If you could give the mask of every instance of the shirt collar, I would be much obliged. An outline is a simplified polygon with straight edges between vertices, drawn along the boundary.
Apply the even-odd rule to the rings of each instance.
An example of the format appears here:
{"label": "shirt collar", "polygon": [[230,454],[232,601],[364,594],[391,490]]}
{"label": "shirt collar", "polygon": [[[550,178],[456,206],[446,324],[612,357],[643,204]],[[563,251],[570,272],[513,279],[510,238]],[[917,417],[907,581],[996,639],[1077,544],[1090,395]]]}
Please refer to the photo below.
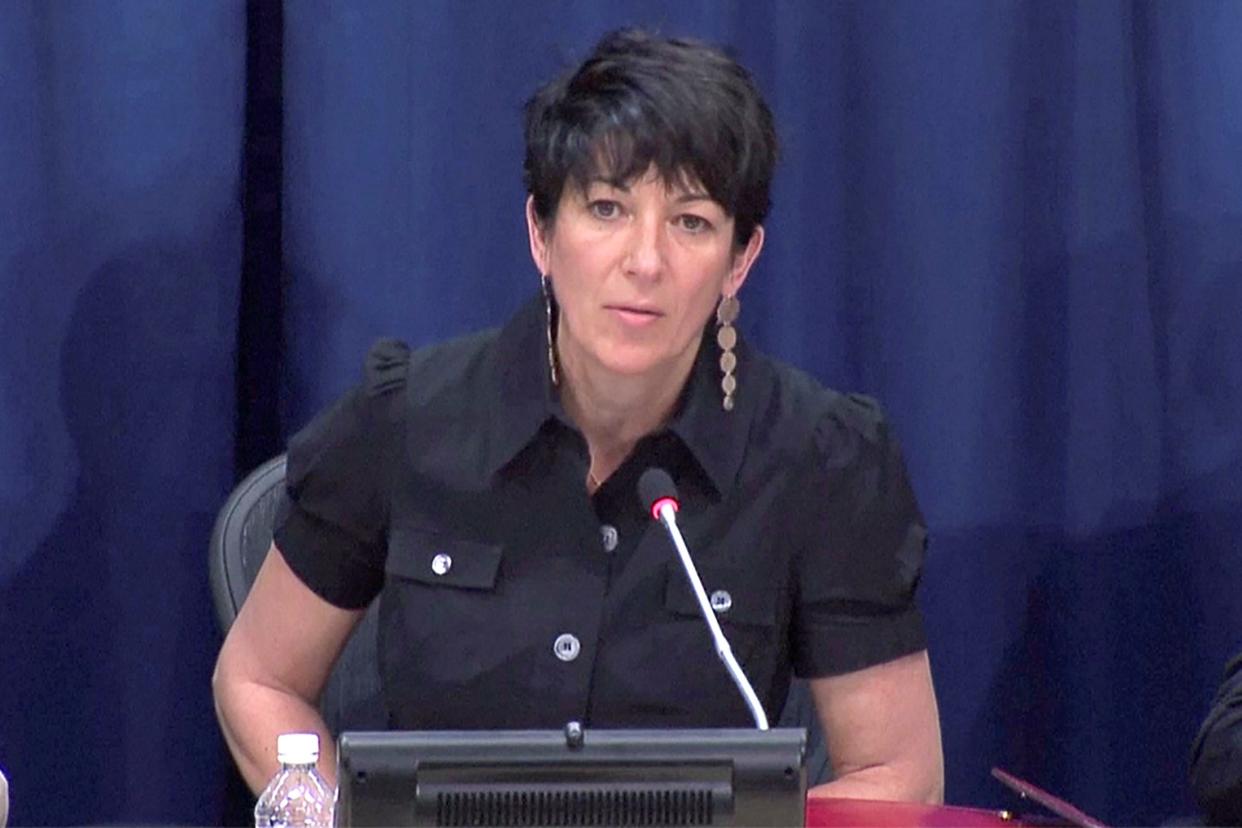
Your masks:
{"label": "shirt collar", "polygon": [[[550,418],[569,423],[550,378],[547,354],[546,313],[542,298],[537,296],[525,304],[498,334],[496,359],[498,401],[489,414],[488,471],[494,475],[532,441]],[[715,340],[713,324],[706,327],[699,351],[668,430],[678,437],[699,464],[720,496],[731,488],[743,460],[757,388],[746,388],[747,367],[754,363],[748,346],[740,340],[736,349],[738,385],[733,411],[723,410],[719,367],[720,350]]]}
{"label": "shirt collar", "polygon": [[548,358],[545,308],[541,297],[537,296],[524,304],[501,330],[495,344],[496,399],[489,401],[490,409],[487,414],[487,429],[490,437],[486,454],[487,473],[494,474],[511,461],[524,447],[530,443],[549,419],[557,416],[559,401],[550,380]]}

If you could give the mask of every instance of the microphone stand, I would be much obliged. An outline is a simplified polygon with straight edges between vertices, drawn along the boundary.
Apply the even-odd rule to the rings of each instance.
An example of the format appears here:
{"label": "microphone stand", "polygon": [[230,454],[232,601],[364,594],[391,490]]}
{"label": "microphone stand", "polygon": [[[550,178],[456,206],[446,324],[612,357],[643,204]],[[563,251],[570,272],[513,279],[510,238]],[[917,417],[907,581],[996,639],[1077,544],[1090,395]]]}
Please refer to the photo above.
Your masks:
{"label": "microphone stand", "polygon": [[655,510],[661,523],[665,526],[673,541],[684,569],[690,581],[701,612],[710,630],[715,646],[716,652],[745,701],[755,722],[756,728],[762,731],[769,730],[768,720],[753,688],[733,654],[731,647],[720,626],[712,609],[699,575],[676,523],[674,506],[672,499],[665,499],[655,504]]}

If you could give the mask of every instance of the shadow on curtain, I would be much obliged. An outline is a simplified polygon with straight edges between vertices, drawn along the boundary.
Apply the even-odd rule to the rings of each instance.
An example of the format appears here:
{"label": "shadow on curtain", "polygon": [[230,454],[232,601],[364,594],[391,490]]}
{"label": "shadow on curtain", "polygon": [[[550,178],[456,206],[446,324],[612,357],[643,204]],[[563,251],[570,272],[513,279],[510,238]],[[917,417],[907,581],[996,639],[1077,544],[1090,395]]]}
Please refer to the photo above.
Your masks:
{"label": "shadow on curtain", "polygon": [[0,325],[6,345],[0,352],[0,761],[10,781],[12,824],[162,823],[219,824],[224,750],[212,712],[208,681],[217,645],[202,554],[216,509],[232,481],[233,387],[241,228],[238,194],[243,92],[244,7],[239,3],[160,2],[114,4],[6,3],[0,28]]}

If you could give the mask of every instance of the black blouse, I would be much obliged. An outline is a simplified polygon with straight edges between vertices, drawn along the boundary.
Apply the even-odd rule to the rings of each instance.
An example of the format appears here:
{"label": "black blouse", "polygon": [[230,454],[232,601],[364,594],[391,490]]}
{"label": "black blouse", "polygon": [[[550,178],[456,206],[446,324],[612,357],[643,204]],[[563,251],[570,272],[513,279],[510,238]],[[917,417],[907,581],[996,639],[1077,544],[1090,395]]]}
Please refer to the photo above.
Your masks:
{"label": "black blouse", "polygon": [[639,441],[632,454],[592,497],[584,490],[589,458],[585,441],[561,408],[548,374],[542,304],[532,300],[504,328],[414,351],[395,341],[380,341],[368,356],[365,381],[293,437],[288,450],[287,499],[274,539],[292,569],[311,589],[334,605],[359,609],[380,595],[379,668],[392,727],[407,729],[542,728],[577,720],[594,727],[750,726],[750,715],[719,660],[671,541],[640,504],[636,480],[647,467],[661,466],[675,478],[682,501],[679,522],[723,628],[772,721],[778,718],[793,671],[806,678],[846,673],[925,648],[921,618],[914,601],[927,535],[896,443],[874,401],[825,389],[805,374],[738,345],[736,408],[722,410],[715,338],[707,334],[675,414],[665,428]]}

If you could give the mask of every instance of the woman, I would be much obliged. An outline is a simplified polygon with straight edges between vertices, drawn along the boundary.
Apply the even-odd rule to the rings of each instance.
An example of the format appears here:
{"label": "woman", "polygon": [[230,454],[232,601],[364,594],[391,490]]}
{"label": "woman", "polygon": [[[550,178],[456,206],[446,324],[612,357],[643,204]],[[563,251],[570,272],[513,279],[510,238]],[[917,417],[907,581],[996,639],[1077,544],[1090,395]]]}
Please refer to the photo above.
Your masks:
{"label": "woman", "polygon": [[745,71],[717,49],[624,31],[606,37],[582,66],[537,92],[526,109],[526,215],[532,256],[544,290],[502,329],[414,352],[388,341],[372,349],[363,383],[291,440],[287,504],[266,561],[222,649],[213,685],[222,728],[249,784],[258,791],[276,767],[272,747],[279,731],[315,729],[322,734],[324,773],[334,774],[331,741],[314,705],[332,664],[368,603],[380,597],[380,669],[393,728],[557,728],[573,718],[594,727],[749,726],[750,717],[714,653],[675,554],[635,497],[636,480],[651,465],[669,470],[680,488],[684,530],[719,618],[770,717],[776,719],[793,671],[809,679],[837,778],[819,792],[842,796],[939,801],[944,780],[938,721],[920,617],[913,601],[926,536],[898,451],[876,406],[865,398],[839,395],[752,351],[736,335],[737,296],[763,244],[776,142],[770,113]]}

